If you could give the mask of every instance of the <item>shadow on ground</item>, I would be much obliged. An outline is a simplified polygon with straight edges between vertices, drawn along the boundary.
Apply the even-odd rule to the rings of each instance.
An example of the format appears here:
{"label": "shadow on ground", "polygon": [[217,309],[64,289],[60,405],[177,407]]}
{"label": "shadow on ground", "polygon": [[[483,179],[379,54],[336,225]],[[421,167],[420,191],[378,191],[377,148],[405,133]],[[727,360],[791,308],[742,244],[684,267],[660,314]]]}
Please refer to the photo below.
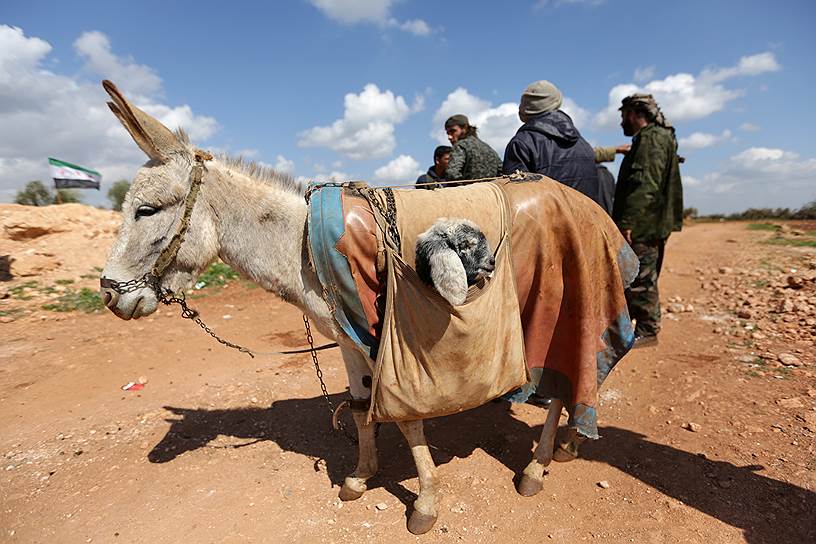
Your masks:
{"label": "shadow on ground", "polygon": [[[261,441],[274,441],[281,449],[305,455],[315,460],[315,471],[319,460],[323,460],[332,485],[341,485],[344,478],[354,470],[357,459],[357,446],[341,434],[333,431],[324,397],[275,401],[269,408],[206,409],[165,406],[172,416],[166,419],[172,425],[163,438],[147,455],[151,463],[166,463],[187,452],[206,447],[220,435],[237,438],[243,441],[237,448]],[[425,430],[434,460],[439,466],[453,459],[469,457],[476,448],[480,448],[504,464],[518,475],[530,460],[534,440],[541,432],[514,418],[503,403],[490,403],[476,409],[452,416],[426,421]],[[368,483],[369,490],[382,487],[406,505],[408,514],[416,495],[398,483],[416,477],[416,470],[408,446],[395,424],[382,424],[379,431],[378,446],[380,470]],[[356,435],[350,415],[346,413],[344,419],[351,436]],[[345,395],[331,395],[335,405],[344,399]]]}
{"label": "shadow on ground", "polygon": [[600,430],[603,440],[584,445],[580,457],[590,461],[606,463],[638,479],[665,494],[681,501],[687,505],[732,526],[742,529],[747,542],[755,544],[773,543],[816,542],[816,493],[800,487],[762,475],[764,467],[760,465],[737,466],[728,462],[708,459],[705,455],[691,453],[666,445],[650,441],[647,437],[634,431],[606,426]]}
{"label": "shadow on ground", "polygon": [[[584,444],[581,455],[584,460],[611,465],[693,508],[742,530],[749,543],[816,542],[816,493],[760,474],[762,466],[740,467],[725,461],[714,461],[699,455],[654,442],[633,431],[612,427],[600,428],[601,440]],[[148,455],[150,463],[167,463],[186,452],[205,447],[219,435],[247,440],[244,445],[262,441],[274,441],[280,448],[308,456],[325,462],[331,484],[340,485],[356,464],[356,446],[339,433],[332,432],[324,398],[278,400],[267,408],[247,408],[215,410],[166,407],[173,415],[170,429]],[[532,427],[512,416],[503,403],[491,403],[464,413],[426,421],[426,432],[435,462],[440,466],[456,458],[467,458],[479,447],[518,475],[529,462],[534,442],[541,430],[540,426]],[[405,441],[394,424],[383,424],[380,429],[379,446],[380,472],[369,483],[369,489],[383,487],[409,507],[417,496],[398,483],[416,476],[415,467]],[[342,395],[333,395],[332,400],[338,404]],[[347,427],[354,428],[348,417]]]}

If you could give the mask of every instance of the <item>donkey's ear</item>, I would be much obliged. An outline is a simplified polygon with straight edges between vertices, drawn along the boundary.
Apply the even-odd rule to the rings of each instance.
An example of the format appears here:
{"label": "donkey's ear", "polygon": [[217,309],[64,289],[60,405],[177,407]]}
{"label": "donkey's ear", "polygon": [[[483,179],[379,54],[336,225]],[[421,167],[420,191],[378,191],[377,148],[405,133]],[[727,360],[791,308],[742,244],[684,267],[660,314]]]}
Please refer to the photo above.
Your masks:
{"label": "donkey's ear", "polygon": [[164,163],[172,153],[186,151],[184,144],[166,127],[153,117],[136,107],[130,104],[124,96],[111,81],[105,79],[102,83],[103,87],[113,100],[107,104],[130,134],[139,147],[146,153],[148,157]]}

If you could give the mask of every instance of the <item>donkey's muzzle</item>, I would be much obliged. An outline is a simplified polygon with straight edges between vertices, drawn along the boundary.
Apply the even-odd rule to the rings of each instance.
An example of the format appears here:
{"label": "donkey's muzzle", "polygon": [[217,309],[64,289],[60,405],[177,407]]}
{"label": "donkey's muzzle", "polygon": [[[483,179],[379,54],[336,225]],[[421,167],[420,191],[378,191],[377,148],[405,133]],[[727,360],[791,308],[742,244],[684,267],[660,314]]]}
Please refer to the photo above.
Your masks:
{"label": "donkey's muzzle", "polygon": [[118,303],[120,295],[114,288],[114,282],[107,278],[100,278],[100,295],[104,304],[108,309],[113,310]]}

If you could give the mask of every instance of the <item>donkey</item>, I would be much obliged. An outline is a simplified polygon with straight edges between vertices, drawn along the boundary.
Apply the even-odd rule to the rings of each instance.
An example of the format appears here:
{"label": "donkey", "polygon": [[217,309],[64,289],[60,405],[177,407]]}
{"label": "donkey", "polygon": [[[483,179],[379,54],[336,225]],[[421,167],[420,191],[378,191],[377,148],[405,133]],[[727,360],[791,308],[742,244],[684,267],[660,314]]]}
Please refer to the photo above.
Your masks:
{"label": "donkey", "polygon": [[[225,157],[212,158],[193,147],[182,131],[172,132],[155,119],[130,103],[109,80],[102,83],[111,98],[110,108],[149,159],[137,172],[122,206],[123,221],[103,272],[101,294],[108,309],[125,321],[149,315],[158,308],[157,286],[176,292],[185,291],[211,262],[219,258],[259,285],[300,309],[325,336],[335,339],[340,346],[352,398],[361,402],[370,397],[371,372],[365,355],[340,329],[323,297],[319,279],[310,266],[306,238],[307,208],[302,189],[293,179],[272,170]],[[409,531],[418,535],[430,531],[438,515],[436,470],[420,421],[397,422],[409,445],[418,473],[420,490],[407,524]],[[366,490],[366,483],[378,470],[374,423],[367,422],[365,411],[351,410],[358,433],[358,463],[353,473],[346,477],[338,496],[345,501],[359,499]],[[542,489],[544,468],[551,462],[555,450],[568,460],[570,448],[556,450],[555,439],[563,401],[553,398],[538,445],[520,480],[519,493],[529,497]]]}

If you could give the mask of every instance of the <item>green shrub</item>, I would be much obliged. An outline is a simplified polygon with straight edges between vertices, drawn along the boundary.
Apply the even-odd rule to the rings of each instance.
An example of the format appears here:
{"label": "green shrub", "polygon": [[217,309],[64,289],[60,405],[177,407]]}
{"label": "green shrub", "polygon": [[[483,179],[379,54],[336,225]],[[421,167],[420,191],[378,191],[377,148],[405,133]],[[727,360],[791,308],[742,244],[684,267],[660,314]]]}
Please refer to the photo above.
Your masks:
{"label": "green shrub", "polygon": [[23,189],[17,192],[14,202],[18,204],[30,206],[45,206],[53,203],[53,197],[50,192],[41,181],[35,180],[27,183]]}
{"label": "green shrub", "polygon": [[237,279],[240,276],[231,267],[221,262],[217,262],[210,265],[198,278],[195,285],[197,289],[214,286],[222,286],[231,280]]}
{"label": "green shrub", "polygon": [[750,223],[747,228],[750,230],[773,231],[780,229],[777,225],[769,223]]}

